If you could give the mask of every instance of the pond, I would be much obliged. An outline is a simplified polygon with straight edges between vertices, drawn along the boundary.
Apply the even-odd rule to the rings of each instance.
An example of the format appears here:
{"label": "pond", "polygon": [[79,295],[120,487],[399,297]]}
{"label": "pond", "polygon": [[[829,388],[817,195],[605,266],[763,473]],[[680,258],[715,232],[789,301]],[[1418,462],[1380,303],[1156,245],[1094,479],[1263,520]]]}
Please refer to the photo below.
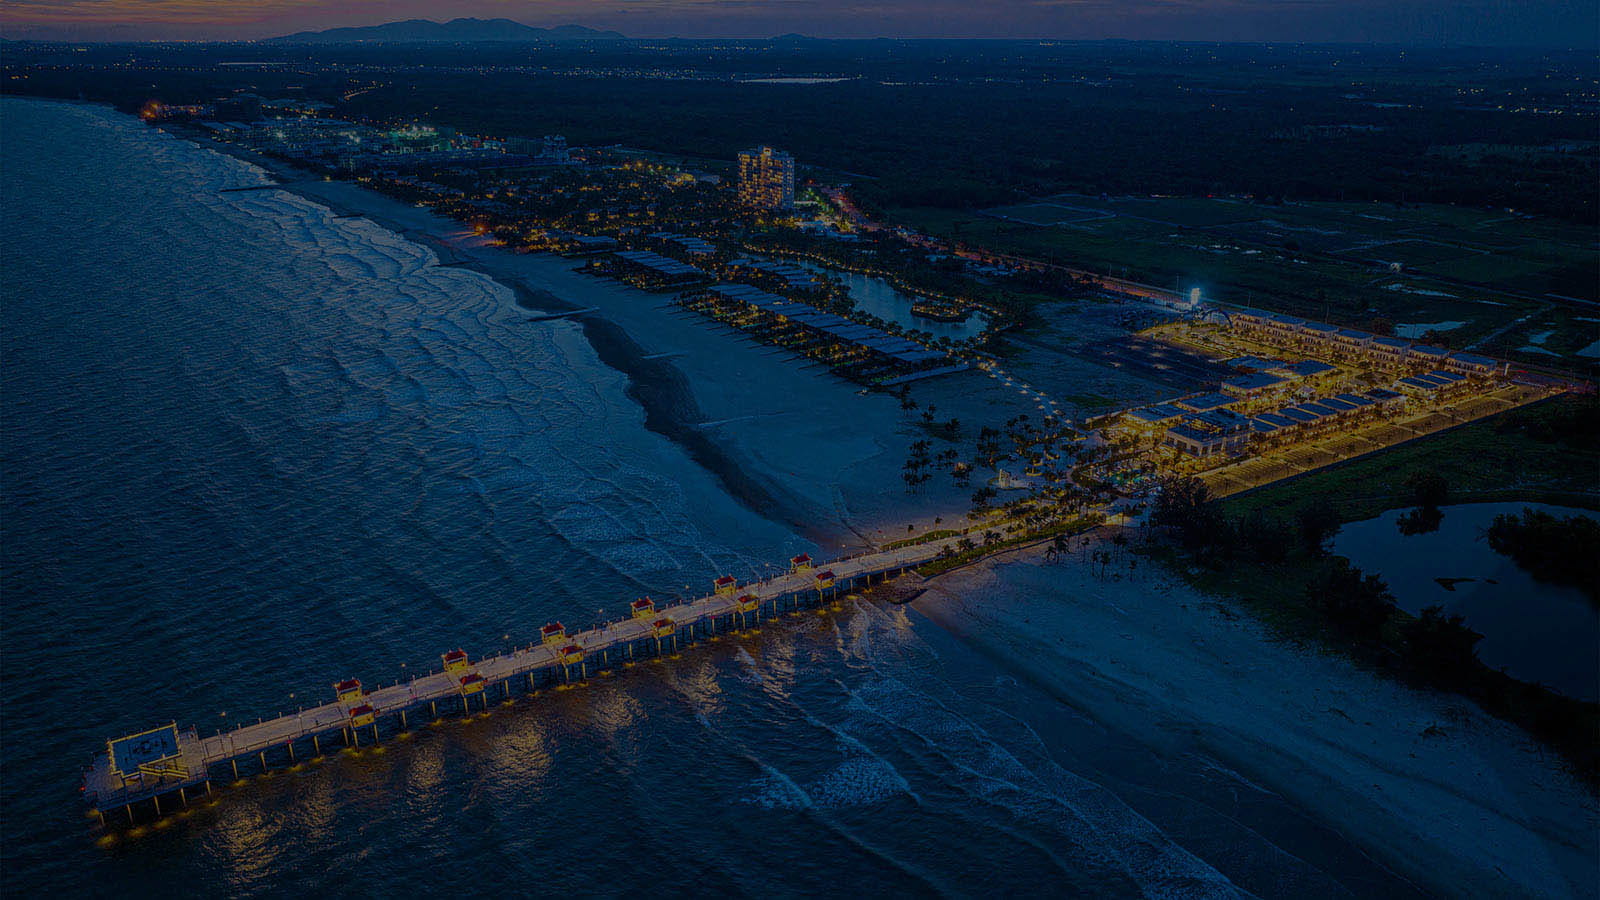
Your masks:
{"label": "pond", "polygon": [[1492,550],[1484,534],[1496,516],[1531,508],[1561,516],[1597,514],[1590,511],[1543,504],[1511,502],[1446,506],[1440,528],[1432,532],[1404,536],[1396,522],[1408,509],[1389,510],[1378,517],[1346,525],[1333,539],[1333,552],[1346,557],[1366,573],[1379,575],[1388,583],[1400,608],[1415,614],[1433,604],[1463,616],[1470,627],[1484,636],[1477,649],[1480,660],[1521,680],[1540,683],[1580,700],[1600,700],[1600,610],[1577,588],[1536,581],[1510,559]]}
{"label": "pond", "polygon": [[912,314],[911,308],[918,298],[897,288],[882,277],[837,270],[802,260],[800,265],[811,271],[836,277],[843,281],[858,309],[910,330],[924,331],[938,337],[959,340],[971,339],[980,335],[987,326],[987,319],[982,313],[972,312],[964,322],[940,322]]}

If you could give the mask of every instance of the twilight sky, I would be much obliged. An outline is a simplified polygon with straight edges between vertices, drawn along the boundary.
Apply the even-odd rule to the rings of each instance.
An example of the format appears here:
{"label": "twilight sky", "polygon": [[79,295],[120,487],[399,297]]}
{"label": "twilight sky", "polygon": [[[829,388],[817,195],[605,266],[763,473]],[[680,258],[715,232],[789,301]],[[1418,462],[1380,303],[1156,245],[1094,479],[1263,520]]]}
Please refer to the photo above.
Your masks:
{"label": "twilight sky", "polygon": [[0,6],[0,33],[9,38],[69,38],[91,40],[198,39],[247,39],[343,25],[366,25],[407,18],[506,17],[534,25],[579,24],[616,30],[633,37],[767,37],[792,31],[820,37],[981,37],[1343,42],[1594,47],[1600,39],[1600,4],[1593,0],[5,0]]}

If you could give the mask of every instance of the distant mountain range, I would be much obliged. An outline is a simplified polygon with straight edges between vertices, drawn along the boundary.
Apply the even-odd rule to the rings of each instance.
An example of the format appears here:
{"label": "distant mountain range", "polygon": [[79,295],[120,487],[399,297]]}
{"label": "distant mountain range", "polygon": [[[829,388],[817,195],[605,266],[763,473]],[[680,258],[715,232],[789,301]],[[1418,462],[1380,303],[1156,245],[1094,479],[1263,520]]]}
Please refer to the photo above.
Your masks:
{"label": "distant mountain range", "polygon": [[308,31],[271,38],[273,42],[319,44],[374,42],[419,43],[428,42],[515,42],[519,43],[625,39],[625,35],[612,31],[602,31],[577,25],[565,25],[547,29],[534,27],[504,18],[487,19],[457,18],[443,23],[419,19],[405,20],[370,26],[342,27],[319,31]]}

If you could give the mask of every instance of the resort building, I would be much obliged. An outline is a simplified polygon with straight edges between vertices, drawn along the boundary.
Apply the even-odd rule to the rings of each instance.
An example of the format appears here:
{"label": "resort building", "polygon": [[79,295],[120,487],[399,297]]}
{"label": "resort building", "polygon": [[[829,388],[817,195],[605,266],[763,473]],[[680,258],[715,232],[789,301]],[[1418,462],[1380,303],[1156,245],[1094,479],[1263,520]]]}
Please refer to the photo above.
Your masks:
{"label": "resort building", "polygon": [[1238,398],[1219,393],[1206,393],[1182,398],[1172,401],[1173,405],[1190,412],[1203,412],[1228,407],[1238,402]]}
{"label": "resort building", "polygon": [[1400,379],[1394,386],[1397,391],[1412,396],[1435,401],[1444,400],[1460,394],[1469,387],[1467,377],[1459,373],[1445,370],[1436,370],[1431,372]]}
{"label": "resort building", "polygon": [[820,291],[826,287],[825,282],[815,273],[795,263],[749,257],[739,257],[728,263],[727,274],[732,277],[787,291]]}
{"label": "resort building", "polygon": [[826,362],[837,371],[864,382],[888,384],[966,369],[966,363],[907,339],[745,284],[719,283],[695,294],[695,302],[706,305],[704,310],[740,328],[760,333],[770,341]]}
{"label": "resort building", "polygon": [[1312,380],[1335,373],[1336,367],[1323,361],[1311,359],[1305,359],[1294,363],[1283,365],[1271,370],[1271,374],[1280,376],[1286,379],[1305,380]]}
{"label": "resort building", "polygon": [[1123,414],[1123,423],[1138,432],[1145,432],[1166,427],[1186,415],[1185,411],[1170,404],[1162,403],[1130,410]]}
{"label": "resort building", "polygon": [[1165,445],[1197,458],[1205,458],[1234,451],[1244,446],[1252,436],[1251,419],[1228,410],[1219,408],[1186,416],[1180,423],[1169,428],[1163,441]]}
{"label": "resort building", "polygon": [[795,163],[790,154],[765,146],[738,153],[739,196],[742,203],[749,207],[762,210],[787,210],[792,208],[794,203]]}
{"label": "resort building", "polygon": [[1483,376],[1491,376],[1504,370],[1505,364],[1493,359],[1464,353],[1451,353],[1444,362],[1445,367],[1450,370],[1470,375]]}
{"label": "resort building", "polygon": [[668,232],[659,232],[649,235],[650,239],[670,250],[683,253],[693,258],[702,259],[710,258],[716,254],[718,248],[713,244],[700,238]]}
{"label": "resort building", "polygon": [[[1465,353],[1453,354],[1442,348],[1409,342],[1403,339],[1306,320],[1291,316],[1254,310],[1239,310],[1226,315],[1228,327],[1239,334],[1275,345],[1386,370],[1419,370],[1444,369],[1479,377],[1492,377],[1507,374],[1507,365],[1501,361]],[[1237,367],[1260,371],[1254,364],[1264,361],[1254,357],[1244,357],[1229,363]],[[1283,367],[1268,369],[1276,374],[1286,374]]]}
{"label": "resort building", "polygon": [[1221,387],[1222,392],[1235,397],[1251,399],[1265,395],[1283,386],[1287,380],[1283,377],[1262,372],[1253,373],[1222,382]]}
{"label": "resort building", "polygon": [[1254,356],[1245,356],[1232,359],[1226,361],[1226,365],[1237,370],[1247,372],[1264,372],[1284,365],[1283,361],[1279,360]]}
{"label": "resort building", "polygon": [[1410,343],[1402,339],[1386,336],[1373,336],[1367,347],[1371,359],[1377,364],[1383,367],[1392,368],[1405,365],[1408,359]]}
{"label": "resort building", "polygon": [[707,282],[710,278],[703,270],[650,251],[620,251],[611,255],[610,260],[613,274],[630,284],[648,290],[670,290]]}

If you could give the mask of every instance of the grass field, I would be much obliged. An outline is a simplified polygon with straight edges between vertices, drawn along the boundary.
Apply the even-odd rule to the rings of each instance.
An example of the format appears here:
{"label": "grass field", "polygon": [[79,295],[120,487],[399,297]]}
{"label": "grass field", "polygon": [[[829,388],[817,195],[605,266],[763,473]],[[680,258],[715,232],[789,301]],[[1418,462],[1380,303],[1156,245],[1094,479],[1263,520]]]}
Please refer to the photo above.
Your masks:
{"label": "grass field", "polygon": [[1032,203],[987,210],[988,215],[1013,220],[1032,225],[1056,225],[1105,218],[1105,214],[1091,209],[1047,203]]}
{"label": "grass field", "polygon": [[1449,484],[1452,498],[1459,501],[1540,500],[1600,509],[1600,454],[1563,444],[1536,440],[1517,430],[1504,427],[1502,417],[1494,417],[1358,459],[1222,500],[1224,512],[1235,517],[1258,511],[1290,521],[1300,510],[1316,505],[1331,508],[1344,522],[1364,519],[1410,502],[1406,479],[1419,472],[1438,472]]}
{"label": "grass field", "polygon": [[[1199,285],[1209,297],[1359,325],[1377,316],[1399,322],[1466,321],[1450,338],[1459,344],[1472,343],[1552,302],[1545,294],[1600,299],[1600,251],[1591,229],[1558,221],[1532,219],[1497,210],[1362,203],[1297,203],[1267,206],[1228,199],[1111,198],[1064,195],[984,212],[920,209],[896,209],[891,218],[965,243],[1178,289]],[[1560,354],[1539,362],[1583,366],[1583,360]],[[1562,348],[1587,346],[1575,338],[1555,342]],[[1404,266],[1398,275],[1386,267],[1396,261]]]}

